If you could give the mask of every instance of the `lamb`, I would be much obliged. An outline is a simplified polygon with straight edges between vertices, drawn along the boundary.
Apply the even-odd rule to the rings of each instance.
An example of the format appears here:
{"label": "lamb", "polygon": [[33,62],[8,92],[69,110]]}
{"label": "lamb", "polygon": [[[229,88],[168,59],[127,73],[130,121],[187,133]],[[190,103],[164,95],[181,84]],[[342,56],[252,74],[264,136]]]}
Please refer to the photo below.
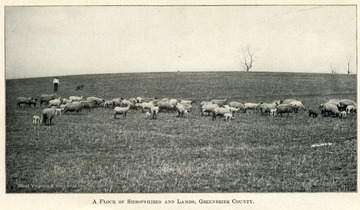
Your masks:
{"label": "lamb", "polygon": [[224,116],[224,120],[227,121],[232,121],[230,120],[234,119],[233,115],[230,113],[225,113]]}
{"label": "lamb", "polygon": [[116,115],[120,114],[120,115],[122,114],[124,119],[125,118],[126,118],[127,113],[130,108],[130,105],[126,106],[128,107],[115,107],[114,110],[114,119],[116,119]]}
{"label": "lamb", "polygon": [[83,108],[84,105],[80,102],[72,102],[74,103],[69,103],[65,105],[64,112],[65,115],[68,112],[76,112],[76,113],[80,112]]}
{"label": "lamb", "polygon": [[227,109],[223,107],[218,107],[216,108],[212,111],[213,115],[212,120],[215,120],[216,118],[216,116],[224,116],[224,114],[229,113],[231,114],[231,112]]}
{"label": "lamb", "polygon": [[186,118],[190,117],[189,116],[188,110],[184,110],[184,117]]}
{"label": "lamb", "polygon": [[80,96],[70,96],[69,99],[73,101],[81,101],[83,98],[83,96],[79,97]]}
{"label": "lamb", "polygon": [[244,112],[248,111],[246,110],[251,110],[258,111],[258,110],[260,106],[263,102],[258,102],[260,103],[245,103],[244,106]]}
{"label": "lamb", "polygon": [[57,108],[54,107],[50,108],[45,108],[42,112],[42,118],[41,120],[44,125],[46,125],[46,124],[50,126],[52,123],[52,119],[54,118],[56,109]]}
{"label": "lamb", "polygon": [[270,115],[272,116],[276,116],[276,114],[277,108],[272,109],[270,111]]}
{"label": "lamb", "polygon": [[41,94],[40,99],[40,106],[44,103],[46,104],[51,100],[55,99],[56,94]]}
{"label": "lamb", "polygon": [[37,124],[41,124],[41,118],[39,116],[35,115],[33,117],[33,122],[32,123],[36,125]]}
{"label": "lamb", "polygon": [[151,113],[151,117],[154,119],[157,119],[157,116],[159,111],[159,107],[158,106],[154,106],[150,108]]}
{"label": "lamb", "polygon": [[234,101],[233,101],[228,104],[230,105],[228,106],[237,108],[244,111],[242,112],[245,112],[245,107],[242,103]]}
{"label": "lamb", "polygon": [[149,119],[151,115],[150,112],[146,112],[145,115],[146,120],[148,117]]}
{"label": "lamb", "polygon": [[355,106],[351,105],[350,105],[346,107],[346,111],[348,115],[354,112],[355,114],[356,112],[357,111]]}
{"label": "lamb", "polygon": [[18,97],[17,100],[17,107],[21,107],[21,104],[25,104],[25,106],[27,105],[31,107],[32,103],[33,104],[35,108],[37,101],[37,99],[33,99],[32,97]]}
{"label": "lamb", "polygon": [[60,108],[56,108],[55,114],[56,116],[59,115],[61,116],[62,109]]}
{"label": "lamb", "polygon": [[216,104],[220,107],[225,105],[227,101],[227,99],[222,99],[224,100],[212,100],[211,102],[212,104]]}
{"label": "lamb", "polygon": [[212,113],[214,109],[220,107],[216,104],[211,104],[209,105],[203,105],[201,108],[201,116],[205,115],[203,114],[207,112],[209,117],[210,113]]}
{"label": "lamb", "polygon": [[294,108],[288,104],[283,104],[285,103],[278,105],[276,108],[276,115],[280,114],[281,117],[283,115],[281,114],[287,113],[289,117],[289,114],[294,112]]}
{"label": "lamb", "polygon": [[347,115],[346,111],[341,111],[339,114],[339,118],[345,118]]}
{"label": "lamb", "polygon": [[137,97],[136,99],[136,103],[142,103],[143,101],[142,97]]}
{"label": "lamb", "polygon": [[315,110],[311,109],[309,109],[308,114],[309,112],[309,117],[313,116],[314,118],[318,116],[318,114]]}

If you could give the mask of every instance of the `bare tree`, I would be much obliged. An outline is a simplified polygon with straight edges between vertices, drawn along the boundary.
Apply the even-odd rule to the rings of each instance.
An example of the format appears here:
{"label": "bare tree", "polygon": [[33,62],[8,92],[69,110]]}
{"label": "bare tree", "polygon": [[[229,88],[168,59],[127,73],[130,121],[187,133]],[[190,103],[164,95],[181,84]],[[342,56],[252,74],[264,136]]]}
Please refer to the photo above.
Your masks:
{"label": "bare tree", "polygon": [[337,68],[338,70],[337,66],[333,65],[335,64],[330,64],[329,69],[331,74],[337,74]]}
{"label": "bare tree", "polygon": [[249,47],[251,46],[247,46],[242,48],[242,57],[241,61],[240,61],[243,66],[247,73],[253,66],[254,61],[254,57],[255,53],[257,52]]}
{"label": "bare tree", "polygon": [[350,64],[352,61],[352,56],[346,56],[347,64],[347,73],[350,74],[351,73]]}

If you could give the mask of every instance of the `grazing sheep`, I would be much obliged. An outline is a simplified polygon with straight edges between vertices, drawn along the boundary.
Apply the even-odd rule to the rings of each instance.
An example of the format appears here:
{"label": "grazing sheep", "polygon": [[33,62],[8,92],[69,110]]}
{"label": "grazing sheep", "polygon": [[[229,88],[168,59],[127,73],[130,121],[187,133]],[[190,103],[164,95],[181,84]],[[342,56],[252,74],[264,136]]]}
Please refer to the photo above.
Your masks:
{"label": "grazing sheep", "polygon": [[93,101],[83,100],[79,102],[82,104],[82,105],[84,109],[88,109],[89,113],[90,111],[90,109],[96,106],[95,105],[96,102]]}
{"label": "grazing sheep", "polygon": [[348,115],[352,113],[356,113],[357,111],[355,106],[351,105],[350,105],[346,107],[346,111]]}
{"label": "grazing sheep", "polygon": [[56,108],[55,114],[56,116],[59,115],[61,116],[62,109],[60,108]]}
{"label": "grazing sheep", "polygon": [[62,104],[62,100],[60,99],[52,99],[54,100],[50,100],[48,103],[49,108],[50,107],[53,106],[58,107]]}
{"label": "grazing sheep", "polygon": [[33,99],[32,97],[18,97],[17,100],[17,107],[21,107],[21,104],[26,104],[23,106],[28,106],[32,107],[30,106],[33,104],[35,108],[37,101],[37,99]]}
{"label": "grazing sheep", "polygon": [[152,119],[157,119],[157,116],[159,112],[159,107],[158,106],[154,106],[150,108],[151,114]]}
{"label": "grazing sheep", "polygon": [[263,102],[258,102],[260,103],[245,103],[244,106],[244,112],[248,111],[246,110],[251,110],[258,111],[258,110],[260,106]]}
{"label": "grazing sheep", "polygon": [[34,114],[32,123],[36,125],[37,124],[41,124],[41,118],[39,116],[35,115]]}
{"label": "grazing sheep", "polygon": [[180,117],[184,116],[185,111],[187,111],[184,105],[182,104],[177,104],[176,107],[175,107],[178,112],[178,115],[176,115]]}
{"label": "grazing sheep", "polygon": [[339,104],[340,100],[336,99],[330,99],[327,103],[335,105],[339,108],[340,106],[340,102]]}
{"label": "grazing sheep", "polygon": [[45,108],[42,112],[42,118],[41,120],[44,125],[50,125],[52,124],[52,120],[55,116],[56,108],[54,107],[50,108]]}
{"label": "grazing sheep", "polygon": [[126,118],[127,113],[130,108],[130,105],[126,106],[128,107],[115,107],[114,110],[114,119],[116,119],[116,115],[123,115],[123,118]]}
{"label": "grazing sheep", "polygon": [[270,111],[270,115],[272,116],[276,116],[276,114],[277,108],[272,109]]}
{"label": "grazing sheep", "polygon": [[239,111],[239,108],[231,107],[228,105],[224,105],[223,107],[228,109],[234,116],[235,114],[235,113]]}
{"label": "grazing sheep", "polygon": [[182,100],[181,99],[180,104],[190,104],[190,105],[196,102],[194,101],[196,100]]}
{"label": "grazing sheep", "polygon": [[279,115],[279,113],[281,117],[283,115],[281,114],[287,113],[289,117],[289,114],[294,112],[294,108],[288,104],[283,104],[285,103],[278,105],[276,109],[276,115]]}
{"label": "grazing sheep", "polygon": [[299,101],[296,99],[286,99],[281,103],[284,104],[289,104],[294,101]]}
{"label": "grazing sheep", "polygon": [[203,101],[200,103],[200,106],[207,105],[209,105],[213,103],[209,101]]}
{"label": "grazing sheep", "polygon": [[150,112],[146,112],[145,115],[145,117],[146,119],[150,117],[151,116]]}
{"label": "grazing sheep", "polygon": [[103,105],[104,108],[113,108],[113,100],[108,100],[104,102]]}
{"label": "grazing sheep", "polygon": [[214,99],[216,100],[211,100],[212,105],[213,104],[216,104],[220,107],[225,105],[227,101],[227,99],[219,100]]}
{"label": "grazing sheep", "polygon": [[66,114],[68,112],[76,112],[76,113],[80,112],[83,108],[84,105],[80,102],[78,102],[74,101],[76,102],[66,104],[64,110],[64,114]]}
{"label": "grazing sheep", "polygon": [[309,112],[309,117],[313,116],[314,118],[318,116],[318,114],[315,110],[311,109],[309,109],[308,114]]}
{"label": "grazing sheep", "polygon": [[224,116],[224,120],[226,121],[230,121],[235,118],[234,117],[231,113],[230,113],[225,113]]}
{"label": "grazing sheep", "polygon": [[245,107],[242,103],[233,101],[229,103],[229,106],[232,107],[238,108],[238,109],[243,111],[244,113],[245,111]]}
{"label": "grazing sheep", "polygon": [[62,104],[65,104],[73,102],[72,101],[72,100],[64,98],[62,100]]}
{"label": "grazing sheep", "polygon": [[224,116],[224,114],[229,113],[231,114],[231,112],[227,109],[223,107],[218,107],[214,109],[212,113],[213,113],[212,121],[213,120],[217,119],[216,118],[216,116]]}
{"label": "grazing sheep", "polygon": [[101,104],[105,102],[105,100],[101,98],[97,97],[90,96],[92,97],[89,97],[85,100],[89,101],[93,101],[95,106],[100,106]]}
{"label": "grazing sheep", "polygon": [[178,101],[177,99],[170,99],[169,101],[169,105],[170,104],[175,107],[177,105]]}
{"label": "grazing sheep", "polygon": [[154,101],[155,98],[143,98],[142,97],[141,102],[139,100],[139,103],[147,102],[146,103],[153,101]]}
{"label": "grazing sheep", "polygon": [[41,107],[43,103],[47,104],[49,101],[55,99],[56,94],[41,94],[40,99],[40,105]]}
{"label": "grazing sheep", "polygon": [[341,111],[339,114],[339,118],[345,118],[347,115],[346,111]]}
{"label": "grazing sheep", "polygon": [[145,111],[145,109],[149,109],[150,110],[152,106],[153,108],[154,104],[151,100],[150,102],[142,102],[141,106],[143,114]]}
{"label": "grazing sheep", "polygon": [[272,109],[275,109],[279,104],[279,102],[277,101],[273,103],[264,103],[260,104],[259,108],[260,108],[261,113],[264,115],[266,113],[270,113],[271,108]]}
{"label": "grazing sheep", "polygon": [[326,103],[324,104],[320,104],[319,109],[320,109],[322,114],[325,116],[331,116],[335,117],[339,116],[340,113],[337,106],[333,104]]}
{"label": "grazing sheep", "polygon": [[357,107],[357,105],[355,101],[347,99],[343,99],[339,101],[340,106],[338,106],[339,110],[344,111],[346,110],[347,106],[351,106],[349,105],[356,107]]}
{"label": "grazing sheep", "polygon": [[120,104],[120,107],[125,107],[129,106],[130,107],[134,107],[134,105],[135,103],[129,100],[123,99]]}
{"label": "grazing sheep", "polygon": [[70,95],[69,100],[76,101],[81,101],[83,98],[83,96],[79,97],[80,96],[71,96]]}
{"label": "grazing sheep", "polygon": [[294,108],[295,112],[297,113],[300,108],[303,110],[306,110],[306,108],[301,101],[293,101],[289,103],[290,106]]}
{"label": "grazing sheep", "polygon": [[201,107],[201,115],[202,117],[205,113],[209,113],[208,114],[209,117],[210,113],[212,113],[214,109],[220,107],[216,104],[211,104],[207,105],[208,104],[204,105]]}
{"label": "grazing sheep", "polygon": [[160,101],[157,103],[157,107],[158,106],[160,111],[164,110],[166,111],[170,110],[174,110],[174,106],[172,105],[167,101]]}

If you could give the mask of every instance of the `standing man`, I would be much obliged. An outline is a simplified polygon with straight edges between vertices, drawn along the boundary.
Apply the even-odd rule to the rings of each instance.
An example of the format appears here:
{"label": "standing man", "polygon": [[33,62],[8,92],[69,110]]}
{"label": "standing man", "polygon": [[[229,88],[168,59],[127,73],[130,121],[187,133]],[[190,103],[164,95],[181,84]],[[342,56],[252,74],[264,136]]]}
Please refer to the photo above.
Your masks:
{"label": "standing man", "polygon": [[59,82],[58,77],[54,77],[56,78],[53,80],[54,89],[54,92],[58,93],[59,86]]}

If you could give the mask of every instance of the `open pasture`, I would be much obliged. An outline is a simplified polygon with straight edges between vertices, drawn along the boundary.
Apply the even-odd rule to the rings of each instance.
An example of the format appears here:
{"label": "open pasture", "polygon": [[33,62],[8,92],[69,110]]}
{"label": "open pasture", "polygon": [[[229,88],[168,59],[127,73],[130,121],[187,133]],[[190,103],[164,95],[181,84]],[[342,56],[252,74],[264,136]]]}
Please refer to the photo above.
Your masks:
{"label": "open pasture", "polygon": [[[328,75],[330,74],[217,72],[117,74],[70,76],[60,77],[60,96],[67,98],[72,95],[97,96],[105,99],[138,97],[149,97],[187,99],[194,99],[196,102],[189,118],[178,118],[175,112],[160,113],[157,120],[146,119],[143,112],[131,109],[126,118],[113,119],[113,110],[100,108],[55,117],[52,126],[32,126],[32,115],[40,115],[42,108],[16,108],[16,98],[20,96],[35,97],[39,98],[41,93],[52,93],[52,78],[38,78],[6,80],[6,189],[8,193],[34,192],[123,193],[197,193],[232,192],[356,192],[357,160],[357,142],[356,129],[357,117],[353,114],[344,119],[320,116],[316,118],[308,117],[306,110],[281,117],[262,116],[258,113],[236,113],[234,121],[226,122],[220,118],[213,122],[209,116],[200,117],[199,103],[204,100],[228,98],[228,102],[232,101],[247,102],[269,102],[293,98],[303,101],[307,108],[317,109],[320,104],[332,98],[356,100],[356,75]],[[311,148],[311,144],[332,143],[332,145]],[[75,90],[77,84],[84,84],[84,89],[80,92]]]}

